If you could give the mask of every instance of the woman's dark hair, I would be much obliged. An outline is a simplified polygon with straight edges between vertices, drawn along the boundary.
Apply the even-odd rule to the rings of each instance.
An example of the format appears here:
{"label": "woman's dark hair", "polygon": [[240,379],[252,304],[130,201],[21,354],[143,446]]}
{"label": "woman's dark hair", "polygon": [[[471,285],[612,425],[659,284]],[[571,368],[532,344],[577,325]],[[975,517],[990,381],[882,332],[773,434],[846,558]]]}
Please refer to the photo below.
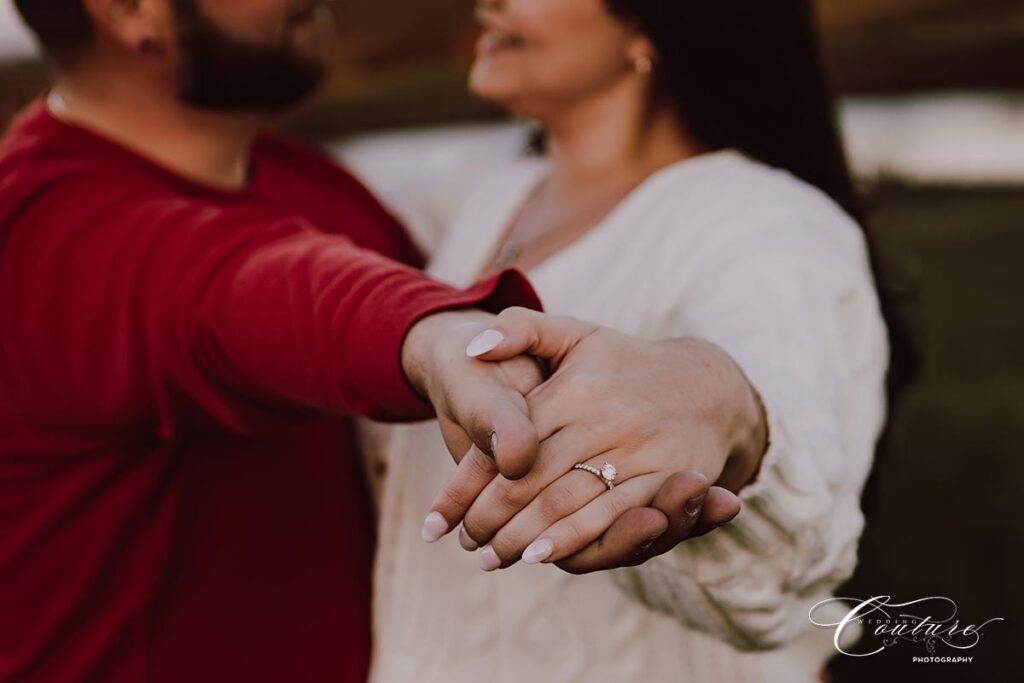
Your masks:
{"label": "woman's dark hair", "polygon": [[[834,101],[824,65],[813,8],[808,0],[604,0],[612,13],[635,26],[651,40],[656,50],[655,96],[667,98],[678,112],[688,133],[709,150],[734,148],[767,165],[784,169],[826,193],[863,226],[867,223],[849,171],[838,126]],[[892,358],[888,378],[890,417],[897,406],[899,395],[915,374],[917,356],[893,292],[888,287],[870,231],[865,227],[875,279],[889,332]],[[875,480],[866,487],[865,507],[874,507]],[[880,443],[880,451],[887,450],[888,428]]]}
{"label": "woman's dark hair", "polygon": [[62,61],[71,59],[92,40],[93,27],[81,0],[14,0],[14,4],[28,26],[34,32],[45,49],[53,58]]}
{"label": "woman's dark hair", "polygon": [[669,99],[683,119],[687,131],[710,150],[734,148],[770,166],[783,168],[827,193],[848,212],[859,217],[860,209],[852,184],[836,122],[833,100],[823,66],[812,9],[808,0],[628,0],[605,0],[610,10],[624,21],[637,26],[653,43],[657,52],[655,79],[658,94]]}

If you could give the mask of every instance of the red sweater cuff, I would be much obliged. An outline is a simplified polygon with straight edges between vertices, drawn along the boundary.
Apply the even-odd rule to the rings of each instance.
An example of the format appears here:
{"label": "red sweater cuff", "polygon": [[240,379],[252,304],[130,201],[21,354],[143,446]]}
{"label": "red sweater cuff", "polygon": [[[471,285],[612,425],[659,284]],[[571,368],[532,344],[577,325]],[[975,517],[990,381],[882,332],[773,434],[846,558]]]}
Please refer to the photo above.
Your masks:
{"label": "red sweater cuff", "polygon": [[[366,312],[358,321],[350,366],[354,383],[369,402],[368,418],[383,421],[410,421],[430,419],[435,415],[432,406],[417,394],[408,381],[402,368],[401,353],[405,337],[414,325],[423,318],[440,311],[475,308],[497,314],[509,307],[518,306],[543,311],[540,300],[525,276],[515,270],[507,270],[464,290],[456,290],[431,280],[421,280],[404,293],[403,298],[411,303],[397,311],[369,305],[363,307]],[[376,347],[375,353],[365,353],[369,347]]]}

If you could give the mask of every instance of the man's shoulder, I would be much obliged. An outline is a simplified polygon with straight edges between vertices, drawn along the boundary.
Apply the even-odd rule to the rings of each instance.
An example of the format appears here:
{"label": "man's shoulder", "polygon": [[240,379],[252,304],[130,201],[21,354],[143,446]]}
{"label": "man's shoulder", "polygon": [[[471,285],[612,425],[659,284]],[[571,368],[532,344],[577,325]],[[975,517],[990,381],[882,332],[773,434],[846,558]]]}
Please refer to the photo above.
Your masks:
{"label": "man's shoulder", "polygon": [[320,177],[344,178],[353,183],[357,182],[353,174],[319,148],[278,133],[263,134],[256,142],[253,149],[254,158],[258,161],[280,167],[286,167],[298,174],[307,176]]}
{"label": "man's shoulder", "polygon": [[43,103],[34,103],[16,119],[0,141],[0,215],[9,215],[25,205],[45,196],[67,194],[83,194],[99,200],[105,196],[138,197],[145,189],[156,190],[159,184],[120,157],[100,154],[89,146],[87,137],[53,119],[46,111]]}
{"label": "man's shoulder", "polygon": [[336,160],[320,149],[277,133],[269,133],[260,137],[253,147],[253,158],[256,166],[272,170],[272,175],[292,186],[308,189],[318,188],[321,197],[333,197],[336,201],[344,198],[367,210],[384,211],[376,196],[360,178]]}

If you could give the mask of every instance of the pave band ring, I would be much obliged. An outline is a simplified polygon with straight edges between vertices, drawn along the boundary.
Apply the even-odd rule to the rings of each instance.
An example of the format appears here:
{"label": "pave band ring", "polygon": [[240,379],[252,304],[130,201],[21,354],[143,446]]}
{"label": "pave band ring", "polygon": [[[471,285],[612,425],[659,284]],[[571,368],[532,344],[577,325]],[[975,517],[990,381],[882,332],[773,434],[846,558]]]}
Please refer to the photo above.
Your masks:
{"label": "pave band ring", "polygon": [[612,464],[606,462],[599,468],[589,464],[581,463],[574,465],[572,469],[576,469],[586,471],[600,478],[607,486],[610,491],[615,486],[614,482],[618,475],[616,467]]}

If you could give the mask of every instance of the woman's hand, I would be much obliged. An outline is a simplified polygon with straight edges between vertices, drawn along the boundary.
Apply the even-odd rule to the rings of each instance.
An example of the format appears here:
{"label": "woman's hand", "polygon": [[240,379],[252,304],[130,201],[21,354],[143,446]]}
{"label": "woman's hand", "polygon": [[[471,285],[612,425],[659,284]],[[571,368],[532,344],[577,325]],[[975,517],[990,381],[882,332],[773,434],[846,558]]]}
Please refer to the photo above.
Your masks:
{"label": "woman's hand", "polygon": [[[470,344],[469,354],[484,360],[500,360],[524,352],[547,360],[555,370],[554,376],[526,396],[529,413],[541,441],[535,468],[515,482],[499,476],[485,454],[471,450],[436,501],[432,510],[453,524],[463,519],[463,543],[469,547],[485,545],[481,564],[487,569],[512,565],[529,547],[528,562],[558,562],[571,571],[589,571],[615,560],[610,566],[622,566],[629,558],[615,557],[620,528],[644,527],[653,543],[643,553],[664,552],[683,539],[733,517],[739,502],[727,491],[707,488],[710,481],[736,492],[756,474],[766,439],[763,411],[752,387],[729,356],[713,345],[699,340],[646,341],[567,318],[552,318],[521,309],[510,309],[483,335]],[[608,461],[619,471],[611,491],[599,476],[572,467],[581,462],[600,468]]]}

